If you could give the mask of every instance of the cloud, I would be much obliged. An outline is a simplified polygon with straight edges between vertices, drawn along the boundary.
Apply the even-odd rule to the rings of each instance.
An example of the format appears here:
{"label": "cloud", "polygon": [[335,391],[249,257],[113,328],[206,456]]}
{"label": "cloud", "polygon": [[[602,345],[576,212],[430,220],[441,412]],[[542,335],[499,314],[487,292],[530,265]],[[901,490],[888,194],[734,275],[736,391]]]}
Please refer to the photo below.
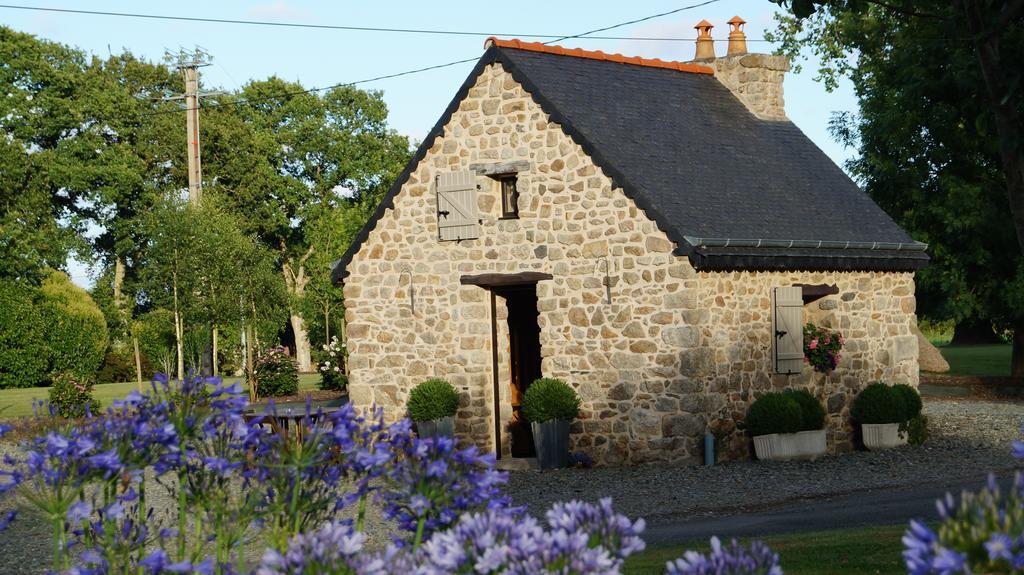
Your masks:
{"label": "cloud", "polygon": [[248,16],[274,20],[295,20],[305,15],[305,12],[294,7],[283,0],[279,0],[269,4],[264,4],[255,6],[248,11]]}

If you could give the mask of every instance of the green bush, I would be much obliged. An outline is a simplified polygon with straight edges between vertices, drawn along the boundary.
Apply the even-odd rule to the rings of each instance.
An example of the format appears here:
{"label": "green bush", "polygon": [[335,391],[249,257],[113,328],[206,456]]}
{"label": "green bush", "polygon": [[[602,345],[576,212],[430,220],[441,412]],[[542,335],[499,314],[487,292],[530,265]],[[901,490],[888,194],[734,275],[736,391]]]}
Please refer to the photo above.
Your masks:
{"label": "green bush", "polygon": [[256,372],[257,394],[260,398],[294,395],[298,390],[298,371],[294,360],[285,353],[283,347],[276,347],[268,350],[256,358],[254,367]]}
{"label": "green bush", "polygon": [[[157,370],[165,370],[169,367],[173,367],[176,360],[175,349],[174,314],[171,310],[157,308],[139,316],[133,324],[134,335],[138,338],[141,353]],[[171,360],[168,365],[164,365],[165,360]]]}
{"label": "green bush", "polygon": [[44,280],[40,289],[43,295],[42,308],[45,323],[44,331],[50,352],[49,372],[71,374],[82,380],[94,378],[102,362],[109,343],[106,321],[103,313],[85,290],[73,284],[67,275],[58,271],[52,271]]}
{"label": "green bush", "polygon": [[922,414],[919,414],[908,421],[900,428],[907,433],[908,443],[912,445],[921,445],[926,441],[929,435],[927,427],[928,423],[928,417]]}
{"label": "green bush", "polygon": [[746,420],[746,428],[751,436],[757,436],[778,433],[795,433],[802,430],[803,422],[803,416],[801,406],[794,397],[794,393],[768,393],[757,399],[749,408]]}
{"label": "green bush", "polygon": [[96,414],[100,408],[100,402],[92,397],[93,381],[82,379],[67,373],[62,373],[54,376],[52,385],[49,390],[49,403],[52,409],[60,416],[66,418],[77,418],[84,417],[87,413]]}
{"label": "green bush", "polygon": [[900,396],[904,410],[902,421],[908,421],[915,418],[920,415],[923,407],[922,401],[918,391],[909,385],[905,384],[896,384],[892,386],[894,392]]}
{"label": "green bush", "polygon": [[801,414],[801,420],[800,431],[820,430],[824,428],[826,412],[822,405],[809,391],[802,389],[798,390],[792,389],[787,389],[782,394],[791,398],[800,406]]}
{"label": "green bush", "polygon": [[415,421],[430,421],[456,415],[459,403],[459,394],[449,382],[442,379],[430,379],[420,383],[411,390],[408,403],[408,409],[411,419]]}
{"label": "green bush", "polygon": [[347,389],[348,379],[347,375],[343,373],[331,371],[321,371],[321,379],[318,385],[319,389],[327,391],[344,391]]}
{"label": "green bush", "polygon": [[901,423],[906,421],[907,408],[902,393],[898,392],[891,386],[881,383],[874,383],[864,388],[854,400],[851,410],[851,416],[859,424],[874,424]]}
{"label": "green bush", "polygon": [[15,282],[3,281],[0,285],[0,389],[40,386],[47,382],[49,374],[49,350],[43,329],[43,321],[40,306],[36,303],[42,299],[42,294],[34,287]]}
{"label": "green bush", "polygon": [[552,420],[571,421],[577,417],[580,409],[580,400],[575,390],[566,383],[558,379],[542,378],[534,381],[527,389],[522,400],[521,409],[523,414],[527,421],[539,423]]}
{"label": "green bush", "polygon": [[348,381],[345,372],[345,355],[344,344],[340,343],[337,337],[333,337],[328,344],[323,344],[321,350],[316,353],[315,358],[318,363],[321,375],[320,390],[343,391],[347,386]]}
{"label": "green bush", "polygon": [[[96,381],[102,383],[110,383],[135,381],[137,377],[134,352],[130,347],[122,350],[111,349],[107,352],[96,376]],[[140,360],[142,373],[144,378],[152,377],[154,371],[146,356],[140,352]]]}

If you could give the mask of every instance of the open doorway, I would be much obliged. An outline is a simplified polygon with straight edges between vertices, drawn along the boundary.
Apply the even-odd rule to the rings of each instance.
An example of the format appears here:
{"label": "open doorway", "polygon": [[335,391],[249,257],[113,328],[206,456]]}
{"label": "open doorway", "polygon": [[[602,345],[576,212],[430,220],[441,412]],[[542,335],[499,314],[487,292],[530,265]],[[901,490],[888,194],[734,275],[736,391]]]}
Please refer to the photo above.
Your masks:
{"label": "open doorway", "polygon": [[530,425],[521,414],[521,402],[530,383],[541,377],[541,355],[536,288],[536,284],[502,288],[498,293],[505,299],[508,315],[510,384],[512,413],[508,426],[512,457],[535,457],[535,450]]}

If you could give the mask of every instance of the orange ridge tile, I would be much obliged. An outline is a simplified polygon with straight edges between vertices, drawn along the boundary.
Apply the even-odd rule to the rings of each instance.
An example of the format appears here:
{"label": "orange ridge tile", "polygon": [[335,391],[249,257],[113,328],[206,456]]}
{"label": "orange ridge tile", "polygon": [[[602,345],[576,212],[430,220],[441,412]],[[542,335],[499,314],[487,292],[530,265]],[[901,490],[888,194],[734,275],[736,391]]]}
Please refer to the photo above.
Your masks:
{"label": "orange ridge tile", "polygon": [[504,40],[491,36],[484,43],[485,48],[493,46],[567,56],[659,68],[671,69],[676,71],[701,74],[714,74],[713,69],[707,66],[676,61],[664,61],[660,59],[649,59],[636,56],[628,57],[617,53],[611,54],[600,51],[592,51],[579,48],[568,49],[561,46],[544,44],[539,42],[524,42],[517,39]]}

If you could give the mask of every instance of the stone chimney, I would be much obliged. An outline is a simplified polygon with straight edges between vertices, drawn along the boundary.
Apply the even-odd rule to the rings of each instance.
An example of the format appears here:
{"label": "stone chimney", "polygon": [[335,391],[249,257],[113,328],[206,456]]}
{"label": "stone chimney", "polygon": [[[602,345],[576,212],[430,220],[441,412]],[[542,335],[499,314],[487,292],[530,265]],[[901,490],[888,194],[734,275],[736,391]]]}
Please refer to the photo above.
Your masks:
{"label": "stone chimney", "polygon": [[696,27],[699,32],[697,40],[697,54],[695,60],[714,69],[716,78],[724,85],[757,117],[763,120],[787,120],[784,109],[783,82],[785,74],[790,68],[789,60],[783,56],[764,54],[751,54],[746,52],[746,41],[742,26],[746,23],[737,16],[728,21],[731,27],[727,56],[715,59],[713,44],[710,35],[711,24],[703,19]]}
{"label": "stone chimney", "polygon": [[715,58],[715,54],[714,43],[710,31],[714,26],[706,20],[703,20],[694,27],[698,32],[698,36],[696,40],[696,45],[695,60],[706,60]]}

